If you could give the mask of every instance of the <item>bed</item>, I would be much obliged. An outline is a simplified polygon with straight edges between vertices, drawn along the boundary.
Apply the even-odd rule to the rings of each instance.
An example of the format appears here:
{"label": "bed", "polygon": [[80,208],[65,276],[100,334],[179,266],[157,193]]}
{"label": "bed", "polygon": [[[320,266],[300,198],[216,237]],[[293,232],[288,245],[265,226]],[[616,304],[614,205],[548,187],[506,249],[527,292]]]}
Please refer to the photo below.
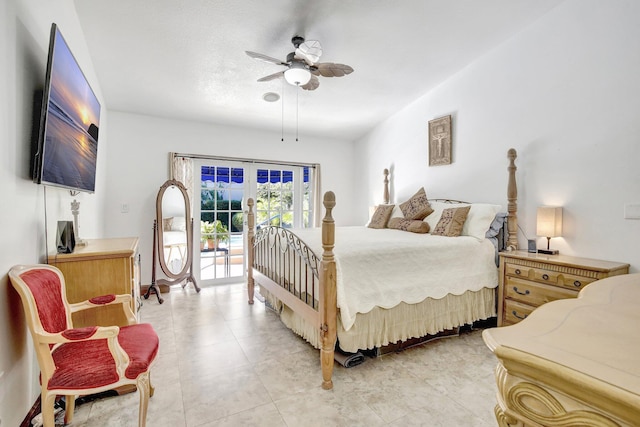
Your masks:
{"label": "bed", "polygon": [[[484,319],[496,316],[496,290],[498,283],[496,249],[517,249],[517,191],[515,177],[516,150],[509,149],[507,212],[501,216],[494,205],[435,200],[429,200],[430,213],[424,218],[406,220],[415,200],[426,200],[426,195],[403,202],[400,214],[395,205],[389,205],[388,179],[385,173],[385,203],[378,207],[368,227],[335,227],[332,211],[336,203],[334,194],[328,191],[324,196],[325,215],[320,229],[302,229],[290,230],[277,227],[265,227],[255,232],[254,200],[248,199],[248,301],[253,304],[256,284],[268,304],[278,311],[284,324],[320,350],[323,388],[331,389],[336,341],[342,351],[351,352],[429,335],[433,335]],[[383,226],[377,226],[377,215],[383,210],[387,216]],[[497,245],[495,238],[506,228],[503,244]],[[416,227],[429,229],[430,233],[414,232]],[[446,234],[455,228],[458,234]],[[506,222],[502,227],[500,217]]]}
{"label": "bed", "polygon": [[164,257],[165,261],[171,270],[177,272],[183,269],[186,258],[187,239],[185,217],[177,217],[163,218],[163,239]]}

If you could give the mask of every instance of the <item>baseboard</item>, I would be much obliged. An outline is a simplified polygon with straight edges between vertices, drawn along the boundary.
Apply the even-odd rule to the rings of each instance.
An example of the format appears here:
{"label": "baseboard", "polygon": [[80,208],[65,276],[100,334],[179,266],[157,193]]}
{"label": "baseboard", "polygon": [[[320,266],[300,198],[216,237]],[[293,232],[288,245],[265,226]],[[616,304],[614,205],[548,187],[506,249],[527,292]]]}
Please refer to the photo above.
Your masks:
{"label": "baseboard", "polygon": [[[161,294],[170,292],[170,286],[165,284],[159,284],[158,286],[160,289]],[[147,291],[150,285],[141,285],[140,290],[140,294],[142,295],[146,294]]]}

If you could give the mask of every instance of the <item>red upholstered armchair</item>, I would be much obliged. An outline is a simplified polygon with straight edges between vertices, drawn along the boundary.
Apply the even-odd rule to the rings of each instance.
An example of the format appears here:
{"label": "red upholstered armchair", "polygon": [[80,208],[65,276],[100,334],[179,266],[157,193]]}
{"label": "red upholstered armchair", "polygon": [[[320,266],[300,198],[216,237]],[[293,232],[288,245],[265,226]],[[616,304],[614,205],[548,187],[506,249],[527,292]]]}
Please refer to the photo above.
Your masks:
{"label": "red upholstered armchair", "polygon": [[[54,405],[57,394],[66,396],[65,424],[71,422],[76,396],[98,393],[125,385],[135,384],[140,392],[139,426],[145,426],[148,401],[153,392],[150,382],[150,368],[158,352],[159,338],[150,324],[138,324],[130,307],[131,295],[106,295],[75,304],[69,304],[66,297],[64,277],[59,269],[48,265],[14,266],[9,273],[10,280],[21,297],[27,321],[33,340],[41,372],[41,402],[44,427],[55,427]],[[72,312],[107,304],[121,304],[129,321],[129,326],[90,327],[72,328]]]}

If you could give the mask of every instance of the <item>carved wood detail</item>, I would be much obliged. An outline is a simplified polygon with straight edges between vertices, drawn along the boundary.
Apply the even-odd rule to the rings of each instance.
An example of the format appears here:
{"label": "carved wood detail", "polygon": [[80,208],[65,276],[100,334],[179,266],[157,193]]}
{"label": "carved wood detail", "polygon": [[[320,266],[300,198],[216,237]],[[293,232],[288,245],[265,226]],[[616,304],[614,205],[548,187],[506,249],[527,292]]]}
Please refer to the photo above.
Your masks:
{"label": "carved wood detail", "polygon": [[587,270],[583,268],[578,268],[554,264],[548,264],[535,261],[514,258],[510,258],[508,263],[534,268],[543,268],[546,270],[567,274],[586,277],[596,279],[602,279],[603,273],[597,271]]}
{"label": "carved wood detail", "polygon": [[573,407],[579,407],[583,409],[568,409],[555,397],[541,386],[521,379],[510,374],[502,364],[498,364],[495,370],[499,398],[499,402],[494,409],[495,416],[499,426],[504,427],[523,427],[532,424],[527,424],[526,420],[548,427],[590,426],[595,427],[621,427],[617,422],[598,412],[587,410],[582,402],[567,396]]}
{"label": "carved wood detail", "polygon": [[506,403],[509,408],[526,419],[548,427],[590,426],[597,427],[619,427],[618,423],[598,413],[582,409],[576,410],[568,410],[550,393],[541,387],[535,384],[527,382],[520,382],[510,388],[506,396],[503,396]]}

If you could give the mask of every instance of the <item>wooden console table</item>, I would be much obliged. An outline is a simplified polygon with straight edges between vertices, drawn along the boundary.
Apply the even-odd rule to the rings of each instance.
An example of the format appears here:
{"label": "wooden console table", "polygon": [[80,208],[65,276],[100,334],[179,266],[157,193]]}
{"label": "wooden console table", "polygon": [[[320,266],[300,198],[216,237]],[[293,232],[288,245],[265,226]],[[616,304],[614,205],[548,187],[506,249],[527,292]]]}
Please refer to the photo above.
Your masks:
{"label": "wooden console table", "polygon": [[[136,316],[139,299],[139,265],[137,257],[138,245],[138,237],[130,238],[96,239],[86,241],[88,245],[76,247],[73,253],[67,254],[53,254],[48,257],[48,263],[60,269],[65,277],[67,299],[73,304],[93,297],[108,294],[132,294],[132,309]],[[121,308],[117,306],[94,308],[73,314],[74,327],[90,326],[94,325],[103,326],[115,325],[124,326],[127,322]]]}
{"label": "wooden console table", "polygon": [[600,280],[587,285],[576,299],[557,300],[540,306],[521,322],[511,326],[488,329],[483,332],[483,339],[499,360],[496,371],[498,405],[494,408],[499,426],[570,426],[574,425],[606,427],[621,426],[638,426],[640,422],[640,335],[638,328],[640,321],[640,274],[626,274]]}

